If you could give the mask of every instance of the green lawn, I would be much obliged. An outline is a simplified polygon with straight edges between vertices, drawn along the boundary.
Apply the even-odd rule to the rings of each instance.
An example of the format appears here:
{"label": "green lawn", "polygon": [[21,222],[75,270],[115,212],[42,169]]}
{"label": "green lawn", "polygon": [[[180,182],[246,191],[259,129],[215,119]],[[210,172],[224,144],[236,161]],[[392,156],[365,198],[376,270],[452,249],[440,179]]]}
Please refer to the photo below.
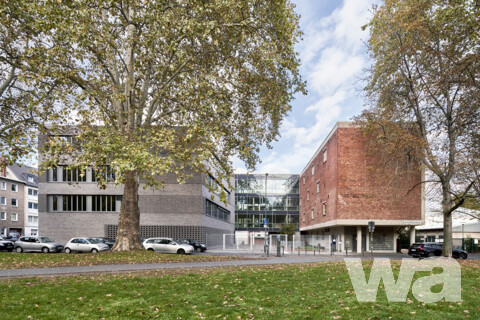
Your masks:
{"label": "green lawn", "polygon": [[147,263],[164,263],[187,262],[212,261],[218,261],[246,259],[245,257],[227,256],[192,255],[162,254],[144,250],[132,252],[108,252],[76,254],[67,254],[19,253],[0,252],[0,269],[38,268],[56,267],[65,266],[83,266],[109,264],[124,264]]}
{"label": "green lawn", "polygon": [[[358,303],[343,261],[306,265],[292,265],[194,270],[176,270],[128,274],[6,280],[0,281],[0,319],[196,319],[391,319],[480,319],[480,261],[461,261],[462,271],[462,303],[439,302],[428,304],[419,303],[409,292],[408,302],[388,303],[384,291],[380,288],[376,303]],[[398,270],[398,262],[393,262],[394,269]]]}

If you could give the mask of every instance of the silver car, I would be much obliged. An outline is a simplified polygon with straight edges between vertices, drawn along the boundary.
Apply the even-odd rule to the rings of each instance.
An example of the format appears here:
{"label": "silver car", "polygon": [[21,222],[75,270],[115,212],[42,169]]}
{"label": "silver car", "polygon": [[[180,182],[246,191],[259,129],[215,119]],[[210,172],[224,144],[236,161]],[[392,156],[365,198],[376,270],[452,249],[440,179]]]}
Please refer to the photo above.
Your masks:
{"label": "silver car", "polygon": [[14,250],[19,253],[28,251],[48,253],[51,252],[61,252],[64,248],[62,244],[55,242],[47,237],[37,236],[24,236],[15,242],[14,246]]}
{"label": "silver car", "polygon": [[97,239],[92,238],[80,237],[72,238],[65,246],[65,253],[80,252],[89,252],[96,253],[100,251],[106,251],[111,248],[106,244]]}
{"label": "silver car", "polygon": [[145,249],[157,252],[166,253],[190,254],[194,251],[194,247],[190,245],[186,244],[180,244],[175,241],[171,238],[150,238],[143,241],[143,245]]}

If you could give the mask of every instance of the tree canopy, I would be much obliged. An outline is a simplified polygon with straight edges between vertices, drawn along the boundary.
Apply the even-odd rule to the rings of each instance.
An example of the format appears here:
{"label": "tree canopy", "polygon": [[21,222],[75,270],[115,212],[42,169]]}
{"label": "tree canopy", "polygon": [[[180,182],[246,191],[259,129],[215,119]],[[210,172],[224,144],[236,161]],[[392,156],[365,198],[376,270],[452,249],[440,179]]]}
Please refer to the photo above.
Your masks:
{"label": "tree canopy", "polygon": [[[211,1],[146,1],[142,0],[46,1],[41,3],[27,0],[28,12],[41,18],[31,20],[22,27],[34,29],[39,40],[34,49],[42,56],[41,67],[36,70],[39,78],[50,77],[58,81],[60,89],[51,96],[69,115],[68,126],[50,125],[51,135],[73,132],[81,152],[63,139],[48,139],[41,161],[44,169],[66,161],[73,166],[111,166],[117,174],[117,182],[125,184],[116,249],[125,250],[139,247],[138,181],[144,181],[146,186],[160,186],[162,174],[175,173],[180,182],[189,177],[187,169],[204,173],[214,173],[218,181],[228,181],[232,173],[232,156],[237,155],[252,169],[257,163],[260,144],[268,145],[278,137],[280,124],[290,109],[290,103],[295,92],[306,92],[298,70],[300,62],[293,47],[301,35],[293,5],[288,1],[239,1],[233,0]],[[13,7],[16,1],[7,1]]]}
{"label": "tree canopy", "polygon": [[364,124],[379,155],[387,163],[396,158],[408,156],[418,160],[422,167],[427,168],[429,180],[437,184],[441,192],[445,239],[444,255],[451,255],[452,245],[451,232],[453,211],[465,201],[479,185],[480,115],[480,18],[480,7],[477,1],[464,0],[444,1],[418,0],[386,0],[382,6],[374,8],[372,20],[364,27],[370,30],[368,47],[373,63],[367,74],[368,83],[365,89],[370,107],[359,118]]}

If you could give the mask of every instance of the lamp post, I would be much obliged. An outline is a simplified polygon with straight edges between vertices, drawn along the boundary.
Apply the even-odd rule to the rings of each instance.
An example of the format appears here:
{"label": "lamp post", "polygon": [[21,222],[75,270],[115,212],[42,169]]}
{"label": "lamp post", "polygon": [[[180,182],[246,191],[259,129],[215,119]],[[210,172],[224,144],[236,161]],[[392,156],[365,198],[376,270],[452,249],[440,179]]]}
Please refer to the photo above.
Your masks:
{"label": "lamp post", "polygon": [[267,189],[268,173],[266,173],[265,176],[265,189],[264,206],[265,210],[264,211],[264,223],[265,233],[265,237],[264,250],[267,257],[269,253],[268,233],[268,228],[267,209]]}

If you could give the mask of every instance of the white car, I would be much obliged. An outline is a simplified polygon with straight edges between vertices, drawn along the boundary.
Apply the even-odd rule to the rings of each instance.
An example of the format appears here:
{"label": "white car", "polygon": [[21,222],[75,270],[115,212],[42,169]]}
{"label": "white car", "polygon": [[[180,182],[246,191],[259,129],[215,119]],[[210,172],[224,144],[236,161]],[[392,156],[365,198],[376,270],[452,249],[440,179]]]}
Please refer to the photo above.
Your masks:
{"label": "white car", "polygon": [[143,245],[145,249],[157,252],[166,253],[190,254],[194,251],[194,247],[190,245],[186,244],[180,244],[171,238],[151,238],[144,240]]}
{"label": "white car", "polygon": [[80,237],[72,238],[65,246],[65,252],[68,254],[74,252],[89,252],[96,253],[100,251],[106,251],[110,249],[108,245],[96,239],[92,238]]}

